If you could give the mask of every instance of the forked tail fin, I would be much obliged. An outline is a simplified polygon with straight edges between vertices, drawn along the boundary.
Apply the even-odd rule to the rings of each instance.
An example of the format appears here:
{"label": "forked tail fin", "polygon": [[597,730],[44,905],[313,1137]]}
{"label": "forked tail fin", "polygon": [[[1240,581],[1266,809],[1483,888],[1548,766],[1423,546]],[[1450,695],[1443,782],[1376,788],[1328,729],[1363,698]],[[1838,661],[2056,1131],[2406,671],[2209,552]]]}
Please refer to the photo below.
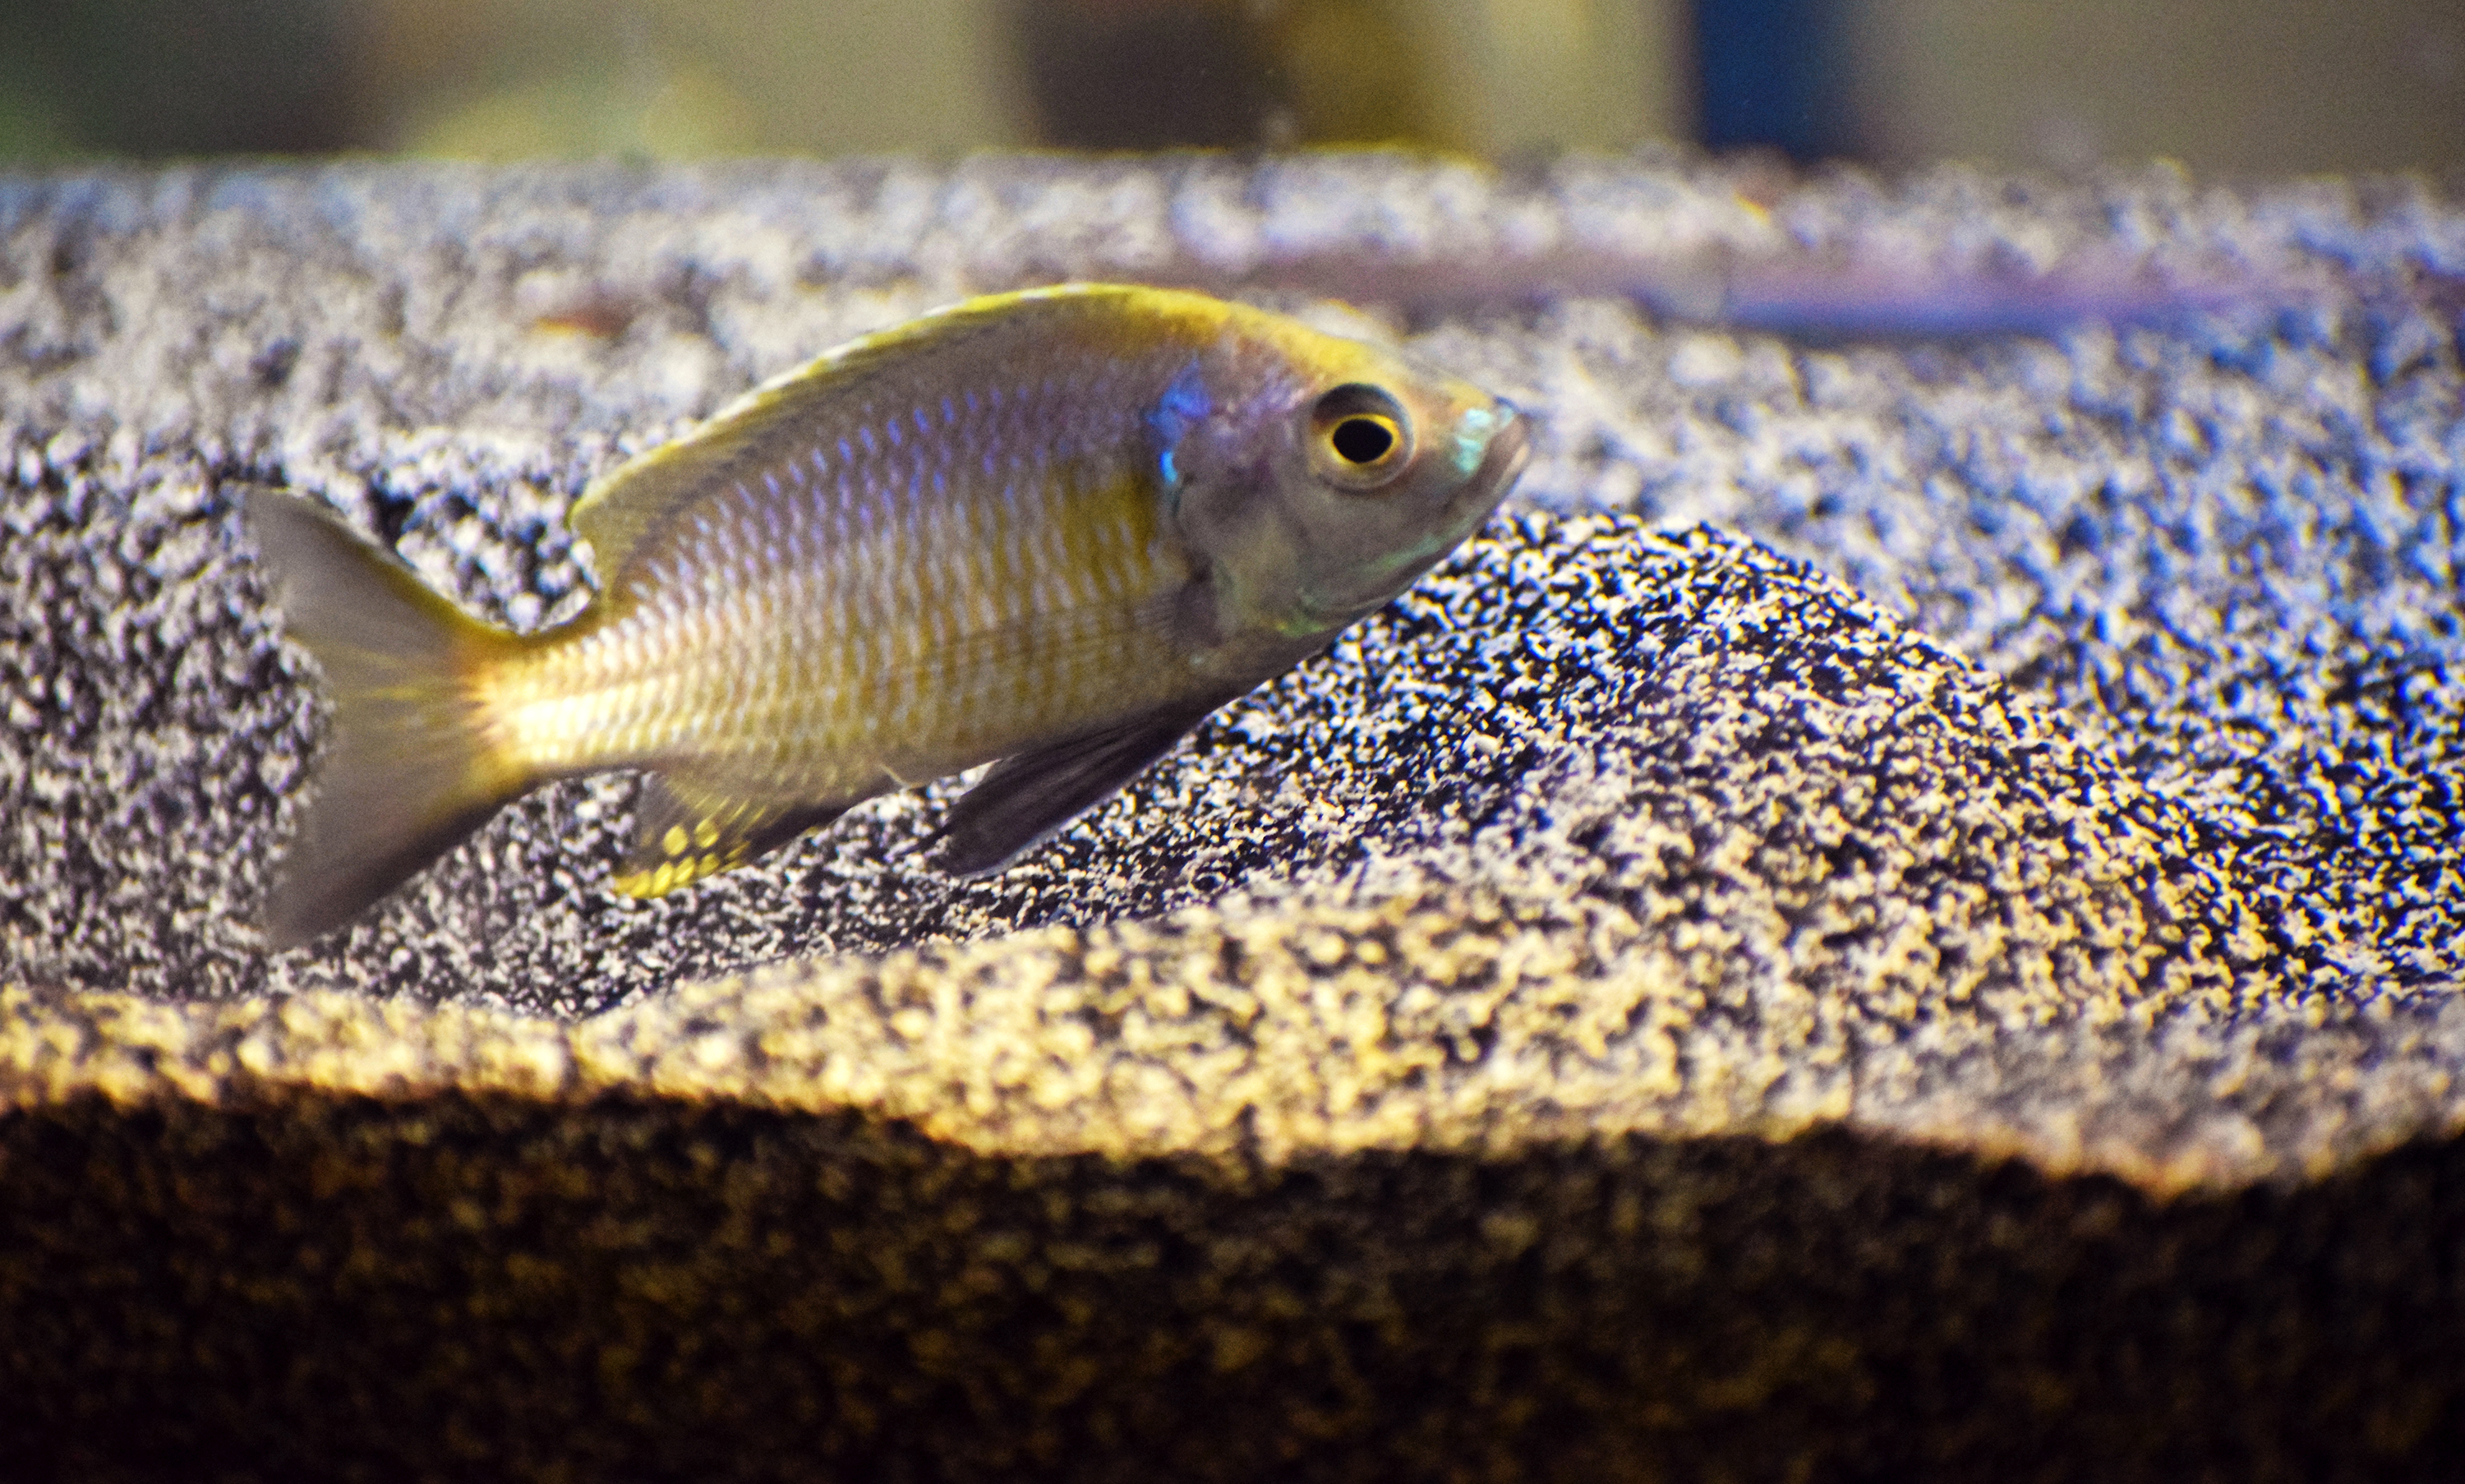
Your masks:
{"label": "forked tail fin", "polygon": [[515,636],[471,618],[426,587],[407,565],[368,544],[323,509],[293,497],[263,489],[251,493],[245,515],[271,573],[289,636],[304,645],[321,666],[333,721],[315,796],[306,809],[264,914],[265,936],[274,949],[296,946],[342,926],[473,831],[536,780],[490,748],[469,678],[522,644]]}

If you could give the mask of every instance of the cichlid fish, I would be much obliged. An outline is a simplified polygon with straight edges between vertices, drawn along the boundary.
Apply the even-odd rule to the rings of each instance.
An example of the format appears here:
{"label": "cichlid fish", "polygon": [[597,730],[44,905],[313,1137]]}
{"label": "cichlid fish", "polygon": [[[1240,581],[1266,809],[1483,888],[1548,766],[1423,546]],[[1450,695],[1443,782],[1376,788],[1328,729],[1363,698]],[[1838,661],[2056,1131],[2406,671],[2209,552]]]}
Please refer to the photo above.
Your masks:
{"label": "cichlid fish", "polygon": [[603,577],[594,604],[565,627],[525,637],[472,619],[316,505],[269,492],[247,510],[287,624],[321,666],[334,721],[319,786],[266,912],[269,942],[293,946],[344,925],[527,790],[548,780],[611,768],[645,769],[636,847],[614,882],[626,894],[654,897],[743,863],[884,791],[1001,760],[950,812],[940,863],[965,875],[995,870],[1117,789],[1220,704],[1288,669],[1391,598],[1483,521],[1521,469],[1526,431],[1512,406],[1385,349],[1319,333],[1288,318],[1190,293],[1100,284],[980,298],[847,345],[748,394],[690,434],[626,463],[587,489],[571,515]]}

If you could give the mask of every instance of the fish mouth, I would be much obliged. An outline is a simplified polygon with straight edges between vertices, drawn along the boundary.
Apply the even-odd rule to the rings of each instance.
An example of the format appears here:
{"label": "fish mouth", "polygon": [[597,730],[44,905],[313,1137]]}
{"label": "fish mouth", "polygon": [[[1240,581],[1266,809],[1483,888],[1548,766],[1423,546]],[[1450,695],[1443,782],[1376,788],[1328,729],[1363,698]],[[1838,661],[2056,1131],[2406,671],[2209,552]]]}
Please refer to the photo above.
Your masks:
{"label": "fish mouth", "polygon": [[1465,484],[1469,502],[1492,508],[1503,498],[1525,467],[1531,452],[1528,418],[1511,403],[1499,398],[1493,403],[1501,420],[1491,436],[1475,476]]}

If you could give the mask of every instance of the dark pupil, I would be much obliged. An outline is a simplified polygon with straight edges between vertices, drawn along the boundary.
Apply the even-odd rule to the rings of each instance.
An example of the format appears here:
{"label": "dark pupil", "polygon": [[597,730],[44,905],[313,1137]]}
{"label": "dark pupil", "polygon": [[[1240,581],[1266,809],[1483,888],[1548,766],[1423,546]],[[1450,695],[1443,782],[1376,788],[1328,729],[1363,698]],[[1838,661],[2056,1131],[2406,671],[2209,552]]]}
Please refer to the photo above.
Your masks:
{"label": "dark pupil", "polygon": [[1356,417],[1344,420],[1334,430],[1331,440],[1334,450],[1346,461],[1356,464],[1372,464],[1387,454],[1395,443],[1394,434],[1380,422],[1370,418]]}

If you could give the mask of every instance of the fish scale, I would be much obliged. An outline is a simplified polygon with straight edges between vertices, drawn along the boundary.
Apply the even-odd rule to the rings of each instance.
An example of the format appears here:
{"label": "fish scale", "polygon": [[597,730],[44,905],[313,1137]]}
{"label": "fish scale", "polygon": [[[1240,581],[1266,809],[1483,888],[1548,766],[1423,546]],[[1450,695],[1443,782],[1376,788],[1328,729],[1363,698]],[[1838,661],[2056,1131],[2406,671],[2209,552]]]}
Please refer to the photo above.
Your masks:
{"label": "fish scale", "polygon": [[[627,643],[630,626],[648,624],[653,669],[709,679],[699,689],[686,677],[660,710],[714,723],[705,737],[689,731],[669,744],[705,758],[728,755],[748,735],[813,733],[833,744],[899,733],[912,752],[928,755],[963,744],[938,698],[987,690],[978,677],[1010,674],[1021,656],[981,639],[1012,629],[1037,609],[1053,614],[1059,653],[1046,709],[1065,712],[1090,703],[1088,679],[1071,661],[1090,637],[1135,641],[1134,623],[1063,617],[1092,608],[1132,606],[1156,594],[1169,574],[1157,564],[1117,561],[1121,547],[1140,545],[1145,495],[1121,457],[1085,469],[1069,466],[1066,440],[1055,457],[1070,471],[1004,489],[991,504],[1016,516],[1010,525],[1035,544],[1006,566],[1043,574],[1043,584],[1007,585],[1008,572],[972,572],[965,545],[945,542],[917,467],[885,459],[852,471],[852,507],[883,514],[872,539],[848,542],[841,559],[852,578],[832,619],[877,643],[855,647],[819,688],[773,684],[749,697],[738,688],[745,676],[785,677],[799,651],[828,666],[834,648],[825,625],[763,620],[759,609],[796,610],[771,589],[791,585],[789,569],[762,558],[772,549],[746,520],[721,520],[698,534],[677,578],[719,597],[713,613],[665,624],[641,611],[613,618],[604,631],[607,643]],[[557,720],[536,729],[512,721],[507,746],[532,767],[564,770],[602,764],[609,759],[580,740],[598,736],[626,746],[623,727],[603,724],[590,708],[602,692],[587,659],[556,650],[504,675],[496,707],[510,716],[536,705]],[[747,779],[787,797],[860,786],[864,780],[823,764],[807,775]],[[972,587],[1017,591],[1027,598],[988,626],[957,601]],[[949,500],[970,506],[986,501],[963,485]],[[624,761],[658,762],[636,751]],[[895,622],[902,611],[922,622]]]}
{"label": "fish scale", "polygon": [[622,466],[588,490],[572,515],[607,580],[600,600],[565,628],[523,638],[476,623],[302,502],[270,495],[251,507],[292,631],[318,660],[334,701],[334,748],[268,917],[272,941],[296,943],[344,922],[519,793],[546,779],[619,767],[645,770],[637,846],[614,880],[622,892],[655,896],[744,862],[883,790],[999,760],[951,813],[944,860],[953,870],[996,868],[1115,789],[1214,707],[1299,661],[1405,586],[1487,515],[1521,465],[1524,433],[1505,404],[1401,357],[1251,308],[1166,290],[1083,285],[988,298],[858,342],[753,392],[692,433]]}

